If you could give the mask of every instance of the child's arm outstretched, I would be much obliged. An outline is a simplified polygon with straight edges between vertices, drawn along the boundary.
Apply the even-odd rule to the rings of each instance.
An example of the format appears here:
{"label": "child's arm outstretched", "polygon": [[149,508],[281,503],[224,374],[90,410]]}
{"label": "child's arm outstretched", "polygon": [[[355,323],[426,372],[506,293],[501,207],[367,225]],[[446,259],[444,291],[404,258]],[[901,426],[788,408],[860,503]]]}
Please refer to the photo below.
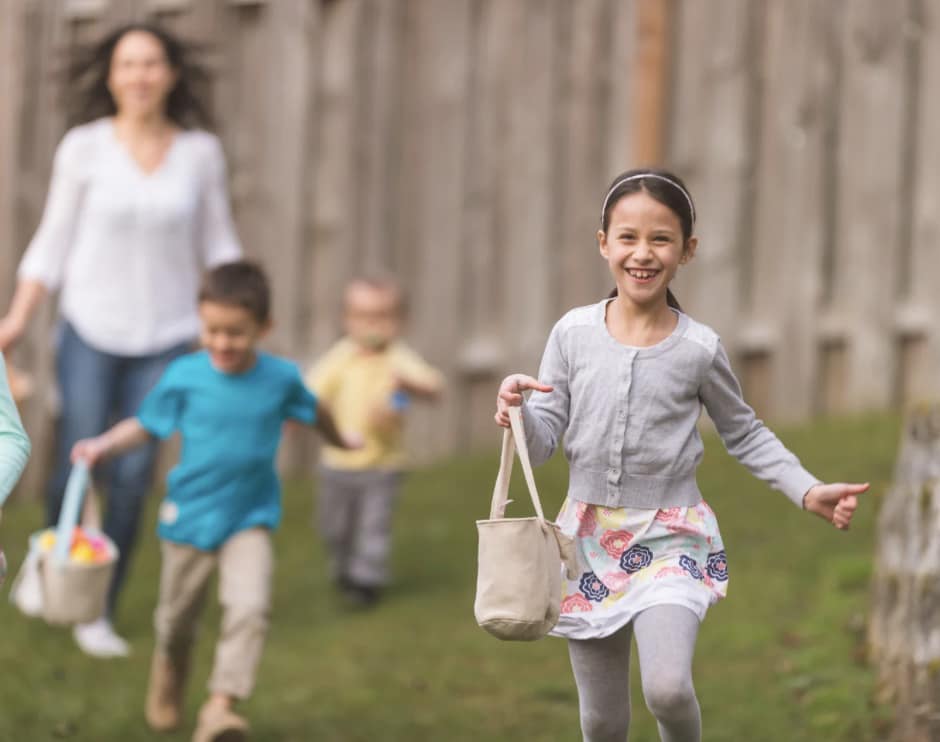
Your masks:
{"label": "child's arm outstretched", "polygon": [[396,389],[407,393],[416,397],[430,401],[436,401],[440,396],[443,389],[443,381],[438,377],[428,377],[421,379],[399,375],[395,380],[395,385]]}
{"label": "child's arm outstretched", "polygon": [[743,399],[739,383],[732,370],[726,353],[719,342],[714,355],[711,367],[700,388],[700,397],[717,429],[728,452],[742,463],[756,476],[785,494],[797,505],[820,516],[842,530],[847,529],[857,506],[857,495],[869,489],[868,483],[822,483],[802,466],[800,462],[756,416],[753,410]]}
{"label": "child's arm outstretched", "polygon": [[341,448],[353,450],[362,448],[363,442],[361,435],[348,433],[344,435],[337,427],[333,416],[328,407],[320,400],[317,409],[317,418],[313,428],[318,430],[330,444]]}
{"label": "child's arm outstretched", "polygon": [[153,436],[141,423],[137,417],[131,417],[118,423],[104,433],[98,436],[77,441],[73,447],[71,454],[71,461],[85,460],[89,466],[93,466],[99,461],[119,454],[147,443]]}
{"label": "child's arm outstretched", "polygon": [[392,358],[394,385],[396,391],[404,392],[412,396],[429,401],[436,401],[441,395],[444,389],[445,383],[442,373],[427,362],[408,346],[401,342],[396,342],[390,351]]}

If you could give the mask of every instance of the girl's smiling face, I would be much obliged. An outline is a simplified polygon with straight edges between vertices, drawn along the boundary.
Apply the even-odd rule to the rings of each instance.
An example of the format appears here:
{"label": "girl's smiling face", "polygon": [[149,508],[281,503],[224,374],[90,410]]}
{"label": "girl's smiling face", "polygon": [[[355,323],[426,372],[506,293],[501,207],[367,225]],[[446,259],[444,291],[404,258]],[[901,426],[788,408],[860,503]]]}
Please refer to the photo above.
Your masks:
{"label": "girl's smiling face", "polygon": [[666,291],[679,266],[693,258],[697,241],[696,237],[684,238],[679,218],[670,208],[642,190],[622,196],[610,210],[607,232],[599,231],[597,237],[601,255],[606,259],[620,296],[638,306],[651,308],[666,301]]}

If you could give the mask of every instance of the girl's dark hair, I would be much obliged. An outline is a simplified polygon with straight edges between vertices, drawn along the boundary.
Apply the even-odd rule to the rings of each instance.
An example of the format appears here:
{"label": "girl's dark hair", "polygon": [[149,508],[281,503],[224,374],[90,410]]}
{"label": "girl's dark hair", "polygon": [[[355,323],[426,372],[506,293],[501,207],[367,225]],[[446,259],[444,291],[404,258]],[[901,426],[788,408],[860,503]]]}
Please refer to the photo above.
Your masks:
{"label": "girl's dark hair", "polygon": [[248,311],[258,323],[265,324],[270,318],[270,290],[268,280],[264,271],[259,264],[248,260],[240,260],[218,265],[204,275],[198,295],[198,303],[208,302],[240,307]]}
{"label": "girl's dark hair", "polygon": [[[608,188],[601,217],[602,231],[606,233],[609,227],[610,213],[618,201],[625,196],[642,191],[669,208],[678,218],[682,232],[683,246],[692,235],[695,218],[694,206],[687,188],[681,179],[670,171],[658,169],[637,169],[624,172],[615,177]],[[667,304],[681,312],[681,307],[670,289],[667,289]],[[618,294],[615,288],[609,296],[614,297]]]}
{"label": "girl's dark hair", "polygon": [[86,123],[100,117],[113,115],[118,111],[107,84],[114,50],[120,40],[129,32],[142,32],[154,36],[161,43],[169,65],[178,73],[177,81],[166,100],[166,115],[181,128],[212,128],[212,117],[206,103],[209,99],[209,76],[203,67],[191,60],[196,48],[182,42],[167,31],[152,23],[138,22],[120,26],[95,45],[81,49],[69,67],[67,76],[68,86],[67,118],[70,126]]}

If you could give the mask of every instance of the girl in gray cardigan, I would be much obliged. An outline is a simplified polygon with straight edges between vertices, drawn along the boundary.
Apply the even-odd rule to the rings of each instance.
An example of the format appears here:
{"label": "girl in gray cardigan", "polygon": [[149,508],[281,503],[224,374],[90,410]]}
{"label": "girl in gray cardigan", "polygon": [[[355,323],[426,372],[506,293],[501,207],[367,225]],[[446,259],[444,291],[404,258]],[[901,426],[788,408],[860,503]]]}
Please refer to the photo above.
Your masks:
{"label": "girl in gray cardigan", "polygon": [[[728,450],[755,475],[783,493],[796,505],[819,515],[841,530],[847,528],[866,484],[824,484],[807,472],[746,404],[716,332],[683,313],[668,288],[679,267],[692,259],[698,242],[693,233],[696,209],[681,179],[663,170],[628,171],[615,179],[604,200],[597,240],[616,283],[616,292],[602,303],[570,310],[551,330],[537,379],[523,374],[508,375],[499,388],[496,423],[508,428],[508,407],[521,405],[528,446],[534,464],[548,460],[563,437],[570,473],[569,493],[557,520],[564,531],[576,539],[579,577],[566,581],[561,618],[553,633],[569,639],[569,653],[579,693],[581,725],[585,742],[624,742],[629,728],[629,668],[631,636],[636,635],[644,695],[664,742],[697,742],[701,737],[701,718],[690,671],[698,627],[709,605],[725,596],[729,572],[716,517],[702,498],[694,474],[704,452],[697,424],[703,404]],[[535,392],[524,402],[525,390]]]}

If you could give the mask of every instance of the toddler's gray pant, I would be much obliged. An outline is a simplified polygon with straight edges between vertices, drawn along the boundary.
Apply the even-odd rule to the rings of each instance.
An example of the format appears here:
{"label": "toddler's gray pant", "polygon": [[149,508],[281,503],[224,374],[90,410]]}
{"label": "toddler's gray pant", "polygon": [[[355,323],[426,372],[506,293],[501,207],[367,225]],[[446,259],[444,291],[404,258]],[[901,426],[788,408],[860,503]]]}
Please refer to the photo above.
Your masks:
{"label": "toddler's gray pant", "polygon": [[325,468],[321,469],[319,495],[318,518],[319,530],[326,543],[330,558],[330,568],[334,579],[345,580],[362,586],[381,587],[388,581],[392,518],[401,480],[401,472],[382,470],[345,471]]}

